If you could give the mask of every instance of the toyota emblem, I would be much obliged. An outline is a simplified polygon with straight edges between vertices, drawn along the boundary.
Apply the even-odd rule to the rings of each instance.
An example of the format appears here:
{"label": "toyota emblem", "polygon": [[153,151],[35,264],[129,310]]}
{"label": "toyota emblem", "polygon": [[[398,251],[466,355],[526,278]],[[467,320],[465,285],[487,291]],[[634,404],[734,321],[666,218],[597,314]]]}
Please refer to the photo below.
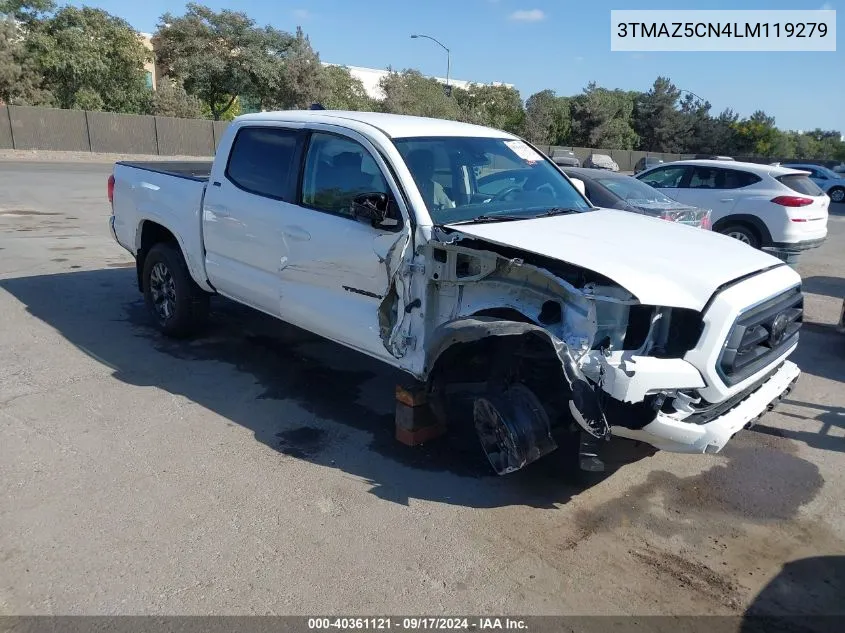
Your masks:
{"label": "toyota emblem", "polygon": [[775,318],[772,323],[768,341],[771,346],[775,346],[782,342],[786,333],[790,320],[788,314],[785,312],[780,312]]}

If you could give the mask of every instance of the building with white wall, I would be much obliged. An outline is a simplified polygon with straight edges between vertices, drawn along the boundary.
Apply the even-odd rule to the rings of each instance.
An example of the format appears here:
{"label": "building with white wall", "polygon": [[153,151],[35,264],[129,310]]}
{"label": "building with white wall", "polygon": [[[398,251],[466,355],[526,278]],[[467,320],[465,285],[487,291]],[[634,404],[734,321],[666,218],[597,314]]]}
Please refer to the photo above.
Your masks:
{"label": "building with white wall", "polygon": [[[390,74],[390,71],[386,70],[322,62],[324,66],[339,66],[347,68],[352,76],[361,81],[366,92],[369,97],[374,99],[381,100],[385,96],[379,85],[381,79]],[[473,85],[484,85],[480,82],[474,82],[449,78],[449,85],[459,88],[466,89]],[[499,82],[493,82],[488,85],[498,86],[513,87],[513,85]],[[447,79],[440,77],[431,77],[435,80],[445,85]]]}

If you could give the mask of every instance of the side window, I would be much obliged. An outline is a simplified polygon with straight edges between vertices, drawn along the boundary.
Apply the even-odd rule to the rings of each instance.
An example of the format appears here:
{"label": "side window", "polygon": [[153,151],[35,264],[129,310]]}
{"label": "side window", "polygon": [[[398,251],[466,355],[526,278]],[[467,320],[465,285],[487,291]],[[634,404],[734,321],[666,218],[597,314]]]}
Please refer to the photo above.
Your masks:
{"label": "side window", "polygon": [[722,171],[714,168],[706,167],[693,167],[688,187],[692,189],[717,189],[717,172]]}
{"label": "side window", "polygon": [[367,150],[356,141],[329,133],[314,132],[311,137],[305,164],[302,191],[302,201],[303,205],[324,211],[352,216],[352,201],[355,196],[364,193],[389,193],[388,185],[376,162]]}
{"label": "side window", "polygon": [[658,188],[679,188],[686,171],[686,168],[682,166],[671,167],[659,168],[643,176],[640,180],[653,187]]}
{"label": "side window", "polygon": [[238,132],[231,149],[226,170],[226,177],[238,187],[255,194],[282,200],[290,197],[289,193],[293,190],[289,178],[299,136],[297,131],[278,128],[245,127]]}
{"label": "side window", "polygon": [[724,181],[722,184],[721,189],[739,189],[756,183],[761,181],[760,177],[749,172],[726,169],[725,170],[718,170],[724,173]]}

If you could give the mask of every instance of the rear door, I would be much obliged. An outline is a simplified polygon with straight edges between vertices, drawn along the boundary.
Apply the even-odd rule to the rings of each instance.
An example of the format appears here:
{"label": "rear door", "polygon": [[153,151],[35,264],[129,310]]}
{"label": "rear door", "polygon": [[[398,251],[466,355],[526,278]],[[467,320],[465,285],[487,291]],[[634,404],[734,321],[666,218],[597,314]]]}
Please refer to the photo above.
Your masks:
{"label": "rear door", "polygon": [[759,176],[742,170],[704,166],[695,166],[692,171],[683,196],[685,202],[702,208],[711,210],[711,218],[713,222],[739,211],[742,206],[742,200],[753,195],[753,191],[746,188],[762,180]]}
{"label": "rear door", "polygon": [[242,126],[237,130],[227,160],[216,161],[204,200],[202,225],[207,275],[214,288],[222,294],[273,315],[279,316],[280,270],[286,259],[288,247],[284,230],[285,217],[295,198],[297,170],[304,144],[304,133],[298,124],[280,125],[263,122],[259,125]]}

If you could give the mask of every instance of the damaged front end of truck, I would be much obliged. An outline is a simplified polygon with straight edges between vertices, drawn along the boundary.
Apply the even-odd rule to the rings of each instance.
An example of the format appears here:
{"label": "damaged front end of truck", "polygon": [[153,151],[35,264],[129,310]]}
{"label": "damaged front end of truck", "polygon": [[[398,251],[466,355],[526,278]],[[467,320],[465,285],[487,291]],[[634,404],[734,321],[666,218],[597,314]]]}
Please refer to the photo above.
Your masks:
{"label": "damaged front end of truck", "polygon": [[[642,304],[632,293],[608,278],[575,265],[468,236],[456,230],[437,228],[416,259],[423,283],[416,287],[426,296],[411,301],[407,289],[400,300],[394,283],[389,304],[405,307],[392,312],[392,325],[397,326],[397,311],[404,317],[417,312],[418,323],[405,320],[406,332],[416,331],[416,336],[400,336],[416,349],[402,352],[422,358],[417,376],[427,384],[430,405],[438,416],[454,424],[457,419],[472,417],[480,440],[493,468],[500,474],[512,473],[557,448],[562,437],[568,444],[578,441],[581,469],[602,470],[597,447],[610,437],[612,426],[643,428],[667,402],[677,403],[693,399],[689,392],[703,385],[700,374],[681,358],[696,342],[703,328],[700,314],[692,310]],[[391,342],[396,345],[398,327],[393,327]]]}

